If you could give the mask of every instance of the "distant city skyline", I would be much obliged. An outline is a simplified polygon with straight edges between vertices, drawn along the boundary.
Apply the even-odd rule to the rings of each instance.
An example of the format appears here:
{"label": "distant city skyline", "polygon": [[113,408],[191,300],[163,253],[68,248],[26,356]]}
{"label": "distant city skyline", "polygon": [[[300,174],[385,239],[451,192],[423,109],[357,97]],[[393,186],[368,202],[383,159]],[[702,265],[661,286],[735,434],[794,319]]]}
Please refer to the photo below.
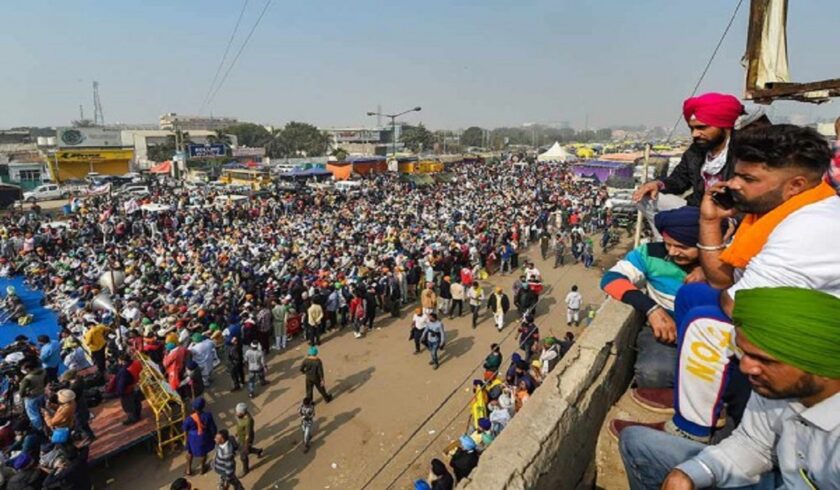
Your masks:
{"label": "distant city skyline", "polygon": [[[654,0],[583,2],[560,0],[487,1],[402,3],[328,2],[271,3],[229,75],[201,115],[212,115],[277,126],[296,119],[323,127],[374,126],[375,118],[364,115],[380,106],[385,113],[422,105],[423,111],[406,115],[404,121],[438,129],[567,123],[576,129],[627,125],[672,126],[735,7],[736,0],[712,0],[702,3],[664,2]],[[242,5],[238,0],[115,2],[82,0],[69,4],[34,0],[4,7],[9,21],[0,32],[6,70],[0,81],[0,127],[66,125],[78,117],[81,103],[88,118],[93,116],[91,82],[97,79],[106,123],[152,124],[164,113],[196,114],[203,105]],[[833,0],[814,0],[790,4],[788,33],[791,73],[795,81],[837,78],[837,42]],[[744,71],[740,63],[746,38],[747,0],[699,90],[742,94]],[[765,107],[770,115],[807,122],[840,116],[836,104],[816,105],[784,102]],[[227,59],[232,60],[266,4],[256,0],[248,3]]]}

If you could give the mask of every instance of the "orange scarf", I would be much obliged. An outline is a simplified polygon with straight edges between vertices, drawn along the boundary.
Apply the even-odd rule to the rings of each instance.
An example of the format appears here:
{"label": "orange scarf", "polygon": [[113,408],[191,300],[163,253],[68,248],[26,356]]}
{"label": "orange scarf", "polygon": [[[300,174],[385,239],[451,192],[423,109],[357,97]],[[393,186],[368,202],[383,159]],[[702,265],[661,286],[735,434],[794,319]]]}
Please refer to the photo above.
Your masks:
{"label": "orange scarf", "polygon": [[721,260],[736,268],[744,269],[752,258],[762,250],[770,235],[779,224],[791,214],[808,205],[813,204],[836,194],[835,189],[823,182],[816,186],[789,199],[769,212],[761,216],[754,214],[747,215],[739,227],[731,243],[723,252],[720,257]]}
{"label": "orange scarf", "polygon": [[196,425],[196,431],[199,436],[203,435],[204,429],[204,425],[202,422],[198,413],[194,413],[190,415],[192,419]]}

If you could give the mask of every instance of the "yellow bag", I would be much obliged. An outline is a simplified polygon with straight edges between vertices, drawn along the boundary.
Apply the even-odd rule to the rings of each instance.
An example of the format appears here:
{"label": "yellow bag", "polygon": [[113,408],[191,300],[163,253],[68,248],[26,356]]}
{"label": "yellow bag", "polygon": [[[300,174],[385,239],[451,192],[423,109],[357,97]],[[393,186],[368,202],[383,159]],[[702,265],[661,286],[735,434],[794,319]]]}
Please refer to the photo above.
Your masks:
{"label": "yellow bag", "polygon": [[487,273],[486,269],[481,269],[481,270],[479,273],[479,279],[482,280],[486,280],[489,276],[488,271]]}

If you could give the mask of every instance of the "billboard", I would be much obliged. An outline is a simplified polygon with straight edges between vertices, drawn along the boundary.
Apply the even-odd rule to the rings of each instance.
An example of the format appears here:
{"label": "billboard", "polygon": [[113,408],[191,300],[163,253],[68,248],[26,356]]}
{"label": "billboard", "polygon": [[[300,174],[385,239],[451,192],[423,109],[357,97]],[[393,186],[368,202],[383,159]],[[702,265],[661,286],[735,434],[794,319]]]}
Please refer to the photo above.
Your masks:
{"label": "billboard", "polygon": [[265,156],[266,152],[265,148],[240,147],[232,149],[232,157],[245,157],[260,158]]}
{"label": "billboard", "polygon": [[368,142],[372,141],[377,142],[381,141],[381,131],[375,130],[367,130],[363,129],[359,130],[352,129],[348,130],[337,130],[333,131],[336,142],[343,142],[347,143],[360,142]]}
{"label": "billboard", "polygon": [[57,129],[56,134],[56,141],[58,148],[117,148],[130,145],[123,145],[121,134],[120,130],[102,128],[98,127],[62,127]]}
{"label": "billboard", "polygon": [[56,151],[55,156],[56,160],[60,163],[91,162],[122,160],[129,161],[134,157],[134,151],[130,149],[117,149],[113,150],[103,149],[80,149],[78,150],[60,150]]}
{"label": "billboard", "polygon": [[189,156],[193,158],[212,157],[217,157],[224,156],[226,148],[224,144],[220,144],[198,145],[194,144],[188,146]]}

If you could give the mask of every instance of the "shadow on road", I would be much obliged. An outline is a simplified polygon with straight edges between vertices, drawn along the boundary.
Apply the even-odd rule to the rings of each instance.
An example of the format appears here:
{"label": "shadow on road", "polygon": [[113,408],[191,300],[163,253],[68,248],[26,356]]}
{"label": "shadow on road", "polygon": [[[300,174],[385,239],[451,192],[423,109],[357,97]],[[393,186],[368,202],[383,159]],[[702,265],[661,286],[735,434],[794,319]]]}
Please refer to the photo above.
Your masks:
{"label": "shadow on road", "polygon": [[[313,438],[309,452],[305,454],[301,451],[302,434],[299,425],[295,424],[282,435],[280,439],[265,449],[266,455],[271,457],[273,461],[263,460],[272,467],[267,468],[260,479],[254,484],[252,488],[272,488],[281,489],[302,488],[303,483],[296,476],[315,459],[319,448],[323,445],[332,432],[353,419],[361,411],[359,407],[337,415],[328,422],[322,425],[323,417],[317,418],[314,425]],[[258,462],[253,468],[261,466],[263,462]]]}

